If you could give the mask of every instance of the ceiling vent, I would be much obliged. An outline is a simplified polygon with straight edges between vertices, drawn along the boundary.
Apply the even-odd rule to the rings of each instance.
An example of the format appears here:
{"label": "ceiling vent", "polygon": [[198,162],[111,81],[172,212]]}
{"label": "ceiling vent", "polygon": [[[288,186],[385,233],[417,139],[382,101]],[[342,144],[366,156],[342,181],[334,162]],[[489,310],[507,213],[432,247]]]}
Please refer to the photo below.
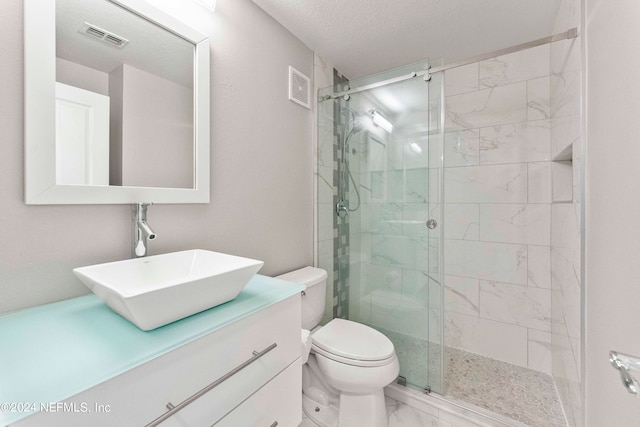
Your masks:
{"label": "ceiling vent", "polygon": [[290,100],[307,108],[310,109],[310,79],[299,71],[293,67],[289,66],[289,100]]}
{"label": "ceiling vent", "polygon": [[103,29],[85,21],[79,31],[80,32],[92,37],[99,39],[104,42],[115,47],[122,48],[129,43],[129,40],[125,38]]}

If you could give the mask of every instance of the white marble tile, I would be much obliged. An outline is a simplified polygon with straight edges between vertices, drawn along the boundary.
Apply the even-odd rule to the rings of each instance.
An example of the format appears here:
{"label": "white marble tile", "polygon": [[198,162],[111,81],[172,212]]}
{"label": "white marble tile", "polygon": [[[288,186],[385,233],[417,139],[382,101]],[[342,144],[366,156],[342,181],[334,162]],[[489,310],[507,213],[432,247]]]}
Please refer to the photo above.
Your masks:
{"label": "white marble tile", "polygon": [[522,82],[458,95],[446,97],[446,116],[445,131],[471,129],[502,124],[525,122],[527,113],[526,82]]}
{"label": "white marble tile", "polygon": [[441,186],[442,182],[441,177],[442,169],[429,169],[428,174],[428,201],[431,203],[437,203],[441,201]]}
{"label": "white marble tile", "polygon": [[428,140],[428,168],[438,168],[442,167],[442,153],[443,149],[442,138],[443,140],[441,133],[429,135]]}
{"label": "white marble tile", "polygon": [[451,69],[445,72],[445,96],[451,96],[468,92],[475,91],[478,89],[478,70],[479,64],[476,62],[471,64]]}
{"label": "white marble tile", "polygon": [[471,278],[447,275],[445,275],[445,310],[465,314],[478,316],[479,311],[479,280]]}
{"label": "white marble tile", "polygon": [[438,417],[433,415],[422,412],[405,404],[397,403],[396,405],[387,405],[388,427],[438,427],[439,425]]}
{"label": "white marble tile", "polygon": [[492,320],[549,332],[551,328],[551,290],[489,281],[480,281],[480,317]]}
{"label": "white marble tile", "polygon": [[573,181],[573,165],[571,161],[556,161],[551,163],[552,189],[552,202],[569,202],[573,201],[573,192],[574,188]]}
{"label": "white marble tile", "polygon": [[[577,209],[580,210],[581,196],[581,192],[582,188],[581,181],[582,157],[581,148],[582,148],[580,138],[572,143],[572,162],[573,202]],[[581,218],[578,214],[578,223],[581,224]]]}
{"label": "white marble tile", "polygon": [[524,245],[455,240],[445,239],[445,263],[444,270],[445,274],[526,285],[527,281],[527,245]]}
{"label": "white marble tile", "polygon": [[317,242],[318,246],[318,267],[323,269],[327,271],[328,273],[333,271],[334,258],[333,257],[333,239],[324,240]]}
{"label": "white marble tile", "polygon": [[551,117],[550,96],[550,76],[527,81],[527,119],[528,121],[549,119]]}
{"label": "white marble tile", "polygon": [[480,165],[492,164],[545,161],[550,159],[550,128],[551,124],[549,120],[543,120],[489,127],[480,129]]}
{"label": "white marble tile", "polygon": [[574,205],[570,203],[559,203],[552,205],[551,211],[552,223],[551,246],[555,247],[576,248],[580,248],[580,229],[578,216]]}
{"label": "white marble tile", "polygon": [[333,203],[333,199],[334,195],[337,195],[337,188],[333,184],[333,169],[328,167],[319,166],[317,176],[317,203]]}
{"label": "white marble tile", "polygon": [[429,315],[428,304],[426,295],[422,301],[415,298],[405,297],[400,293],[388,290],[376,290],[362,299],[370,301],[371,309],[370,321],[372,326],[392,331],[421,340],[427,340],[429,337]]}
{"label": "white marble tile", "polygon": [[445,168],[444,172],[445,188],[445,201],[449,203],[527,203],[527,165],[523,163],[513,164]]}
{"label": "white marble tile", "polygon": [[480,204],[480,241],[514,243],[538,245],[550,245],[550,232],[551,212],[549,204]]}
{"label": "white marble tile", "polygon": [[[433,217],[430,213],[430,205],[426,203],[408,203],[403,204],[402,217],[402,235],[411,236],[428,235],[430,231],[425,224],[428,219]],[[438,212],[437,207],[434,211]]]}
{"label": "white marble tile", "polygon": [[387,187],[386,183],[387,177],[387,172],[381,171],[374,171],[370,173],[369,184],[369,189],[365,188],[362,190],[365,190],[361,192],[361,196],[364,200],[381,201],[387,201]]}
{"label": "white marble tile", "polygon": [[362,265],[362,278],[364,279],[360,290],[362,295],[366,296],[377,290],[388,290],[396,292],[402,292],[402,270],[398,267],[370,263]]}
{"label": "white marble tile", "polygon": [[313,73],[314,86],[319,89],[328,87],[333,85],[333,67],[329,64],[320,56],[314,53],[314,75]]}
{"label": "white marble tile", "polygon": [[528,163],[527,167],[528,169],[528,203],[551,203],[551,162],[536,162],[534,163]]}
{"label": "white marble tile", "polygon": [[578,141],[579,141],[581,132],[580,127],[580,116],[574,116],[572,117],[554,117],[551,122],[551,151],[553,159],[562,160],[570,160],[567,158],[558,158],[559,154],[563,152],[567,152],[570,145]]}
{"label": "white marble tile", "polygon": [[417,269],[421,271],[428,271],[429,267],[429,240],[425,237],[416,237],[383,235],[371,235],[371,260],[376,263]]}
{"label": "white marble tile", "polygon": [[551,375],[552,369],[551,333],[530,329],[528,331],[528,368]]}
{"label": "white marble tile", "polygon": [[431,273],[439,273],[442,271],[442,267],[440,264],[442,258],[441,255],[442,250],[441,247],[441,243],[442,243],[440,238],[428,238],[429,251],[428,256],[429,260],[428,271]]}
{"label": "white marble tile", "polygon": [[429,188],[428,177],[428,168],[420,168],[418,169],[411,169],[405,170],[405,179],[404,196],[403,201],[411,203],[427,203],[429,200],[429,196],[428,192]]}
{"label": "white marble tile", "polygon": [[417,298],[421,301],[429,300],[430,301],[434,298],[438,298],[439,294],[439,286],[430,276],[427,272],[410,269],[402,269],[402,292],[403,296],[411,298]]}
{"label": "white marble tile", "polygon": [[551,109],[551,115],[553,118],[568,117],[580,117],[580,72],[566,72],[561,74],[555,74],[550,77]]}
{"label": "white marble tile", "polygon": [[533,79],[550,75],[550,47],[548,43],[534,48],[501,56],[480,62],[479,67],[479,81],[481,87],[493,87],[515,82]]}
{"label": "white marble tile", "polygon": [[466,418],[463,418],[453,414],[449,413],[444,413],[443,411],[441,418],[440,416],[438,427],[482,427],[482,424],[479,424]]}
{"label": "white marble tile", "polygon": [[[404,202],[406,197],[407,190],[405,187],[405,175],[404,170],[400,169],[398,170],[390,170],[385,173],[386,179],[386,196],[388,201],[400,202]],[[419,201],[424,203],[424,200]]]}
{"label": "white marble tile", "polygon": [[445,312],[445,339],[446,345],[521,366],[527,366],[527,329],[522,327],[452,312]]}
{"label": "white marble tile", "polygon": [[540,246],[528,245],[528,286],[549,289],[551,288],[551,248],[548,246]]}
{"label": "white marble tile", "polygon": [[330,240],[334,238],[334,227],[333,229],[335,211],[333,203],[322,203],[317,205],[318,213],[318,241]]}
{"label": "white marble tile", "polygon": [[407,138],[401,143],[404,151],[404,169],[414,169],[430,167],[430,154],[429,150],[431,142],[431,137],[426,133],[408,138]]}
{"label": "white marble tile", "polygon": [[462,166],[470,166],[479,164],[480,151],[480,131],[478,129],[464,130],[444,133],[444,163],[445,167]]}
{"label": "white marble tile", "polygon": [[444,206],[446,223],[444,230],[445,238],[452,239],[475,240],[479,240],[479,228],[480,224],[479,213],[479,205],[471,203],[460,204],[454,203],[448,203]]}
{"label": "white marble tile", "polygon": [[552,289],[565,292],[577,294],[580,292],[580,252],[578,248],[555,247],[551,247],[551,271]]}
{"label": "white marble tile", "polygon": [[333,169],[336,165],[334,155],[334,146],[333,123],[331,122],[325,123],[321,117],[318,123],[317,148],[317,165],[319,166],[331,168]]}
{"label": "white marble tile", "polygon": [[[402,226],[403,208],[401,203],[388,203],[370,202],[361,211],[361,231],[380,234],[402,234]],[[350,220],[358,217],[357,212],[356,215],[351,215]],[[350,227],[356,230],[360,230],[360,228]]]}
{"label": "white marble tile", "polygon": [[[581,53],[580,38],[576,38],[572,39],[568,39],[552,43],[551,45],[550,56],[551,74],[560,74],[568,72],[580,72],[581,68]],[[574,27],[577,24],[573,24]]]}
{"label": "white marble tile", "polygon": [[363,165],[368,171],[383,171],[388,169],[387,162],[387,154],[386,149],[388,145],[386,141],[387,137],[382,138],[366,131],[364,136],[361,140],[361,154],[360,158]]}

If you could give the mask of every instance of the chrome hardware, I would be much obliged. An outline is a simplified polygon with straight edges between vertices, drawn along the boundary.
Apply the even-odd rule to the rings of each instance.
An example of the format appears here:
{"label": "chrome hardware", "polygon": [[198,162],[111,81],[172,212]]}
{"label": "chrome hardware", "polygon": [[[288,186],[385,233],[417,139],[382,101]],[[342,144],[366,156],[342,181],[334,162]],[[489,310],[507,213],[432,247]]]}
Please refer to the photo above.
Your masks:
{"label": "chrome hardware", "polygon": [[622,382],[629,393],[636,395],[640,394],[640,385],[630,373],[629,371],[633,370],[640,371],[640,359],[633,356],[627,355],[613,351],[610,351],[609,360],[613,367],[619,370]]}
{"label": "chrome hardware", "polygon": [[437,221],[434,219],[430,219],[426,221],[426,227],[429,229],[435,229],[437,226]]}
{"label": "chrome hardware", "polygon": [[276,421],[269,427],[276,427],[278,426],[278,422]]}
{"label": "chrome hardware", "polygon": [[133,223],[133,238],[132,257],[143,257],[147,255],[147,239],[152,240],[158,236],[150,227],[147,222],[147,208],[152,203],[136,203],[133,208],[134,212]]}
{"label": "chrome hardware", "polygon": [[342,218],[346,217],[349,213],[346,203],[344,200],[339,200],[337,204],[336,205],[336,212],[338,216],[338,217]]}
{"label": "chrome hardware", "polygon": [[153,427],[157,426],[190,404],[228,379],[272,350],[277,347],[277,343],[274,343],[263,350],[259,352],[253,351],[253,357],[247,360],[229,372],[175,406],[169,402],[166,406],[169,410],[145,426],[146,427]]}
{"label": "chrome hardware", "polygon": [[302,297],[306,296],[306,292],[304,289],[302,292],[301,290],[301,295]]}

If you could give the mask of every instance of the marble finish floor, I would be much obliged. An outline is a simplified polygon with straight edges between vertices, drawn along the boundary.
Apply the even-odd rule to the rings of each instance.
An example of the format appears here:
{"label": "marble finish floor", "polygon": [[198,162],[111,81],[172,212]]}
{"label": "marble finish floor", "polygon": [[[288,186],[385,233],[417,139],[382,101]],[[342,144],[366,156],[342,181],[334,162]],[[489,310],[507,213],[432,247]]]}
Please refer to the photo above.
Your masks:
{"label": "marble finish floor", "polygon": [[533,427],[566,427],[565,420],[552,378],[548,375],[540,372],[453,348],[447,348],[445,356],[446,360],[446,374],[445,379],[448,395]]}
{"label": "marble finish floor", "polygon": [[[409,406],[398,402],[386,396],[385,400],[388,419],[388,427],[453,427],[453,424],[443,424],[439,423],[437,417],[420,411]],[[310,419],[309,419],[303,411],[302,418],[302,422],[299,427],[320,427]]]}

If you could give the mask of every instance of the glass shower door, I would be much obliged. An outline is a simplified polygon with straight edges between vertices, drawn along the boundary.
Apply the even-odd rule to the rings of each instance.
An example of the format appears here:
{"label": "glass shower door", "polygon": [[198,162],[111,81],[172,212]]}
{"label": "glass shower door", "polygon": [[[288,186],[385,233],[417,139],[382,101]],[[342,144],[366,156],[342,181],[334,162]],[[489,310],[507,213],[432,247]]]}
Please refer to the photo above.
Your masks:
{"label": "glass shower door", "polygon": [[[400,381],[420,390],[441,390],[442,352],[439,343],[442,329],[439,254],[441,250],[440,203],[441,144],[440,137],[440,83],[435,75],[429,83],[420,78],[409,79],[350,95],[348,100],[340,99],[335,102],[337,124],[337,192],[336,217],[339,241],[347,242],[347,253],[335,256],[338,263],[338,285],[343,292],[338,292],[338,303],[342,316],[371,326],[385,334],[394,344],[400,363]],[[371,83],[371,79],[348,83],[353,87]],[[373,78],[381,80],[395,76],[387,74]],[[393,73],[407,73],[404,68]]]}

